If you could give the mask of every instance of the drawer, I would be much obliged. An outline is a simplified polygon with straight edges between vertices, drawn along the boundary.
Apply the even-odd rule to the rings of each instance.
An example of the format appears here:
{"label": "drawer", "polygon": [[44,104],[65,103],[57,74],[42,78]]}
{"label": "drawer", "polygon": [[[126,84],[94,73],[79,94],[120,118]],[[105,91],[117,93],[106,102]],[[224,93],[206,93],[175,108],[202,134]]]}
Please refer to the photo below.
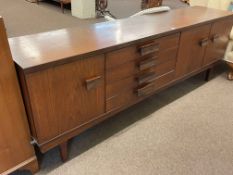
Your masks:
{"label": "drawer", "polygon": [[107,85],[107,89],[106,94],[107,100],[106,107],[107,111],[110,111],[121,107],[134,102],[134,101],[147,96],[151,94],[157,90],[158,89],[166,85],[175,78],[174,64],[171,64],[173,60],[170,61],[160,65],[162,66],[159,69],[161,76],[159,76],[152,72],[148,72],[151,73],[151,78],[149,75],[148,78],[148,82],[144,77],[145,82],[140,83],[139,79],[133,76]]}
{"label": "drawer", "polygon": [[149,69],[155,66],[163,63],[168,62],[172,60],[175,62],[176,62],[177,55],[178,49],[178,47],[173,48],[169,49],[168,49],[158,53],[158,54],[151,55],[148,57],[146,57],[138,61],[138,67],[139,71],[143,71],[147,69]]}
{"label": "drawer", "polygon": [[171,59],[167,61],[160,64],[156,66],[155,70],[155,74],[158,76],[160,76],[169,72],[173,70],[175,70],[176,62],[176,60],[175,59]]}
{"label": "drawer", "polygon": [[177,59],[178,47],[174,47],[169,49],[168,49],[160,52],[158,55],[157,60],[157,64],[159,64],[172,59],[175,60]]}
{"label": "drawer", "polygon": [[107,100],[106,105],[106,109],[107,111],[111,111],[116,109],[130,104],[134,102],[138,99],[138,96],[136,94],[134,89],[131,89],[129,90],[119,94],[116,96],[112,98]]}
{"label": "drawer", "polygon": [[162,63],[152,67],[146,70],[140,71],[136,77],[137,80],[139,85],[150,82],[154,81],[157,77],[162,76],[162,75],[175,70],[176,62],[176,60],[174,59],[170,59],[165,62],[162,62]]}
{"label": "drawer", "polygon": [[170,71],[172,72],[169,72],[159,77],[158,77],[153,81],[138,87],[136,91],[137,95],[137,96],[142,98],[147,96],[151,94],[160,88],[164,87],[165,86],[170,82],[174,80],[175,76],[175,71]]}
{"label": "drawer", "polygon": [[[152,54],[154,55],[169,56],[176,55],[177,50],[179,43],[180,34],[174,34],[168,36],[159,38],[154,40],[152,40],[135,45],[110,52],[106,54],[106,70],[111,69],[115,67],[117,67],[130,61],[136,60],[137,59],[141,57],[145,57]],[[166,51],[166,53],[161,52]],[[162,55],[164,54],[168,54],[166,55]]]}
{"label": "drawer", "polygon": [[158,77],[169,72],[173,71],[175,68],[176,63],[176,59],[170,59],[166,61],[159,64],[155,66],[152,64],[150,65],[151,67],[145,70],[139,71],[138,66],[134,62],[130,62],[128,63],[108,71],[106,76],[107,78],[106,97],[107,99],[113,97],[122,92],[137,87],[137,85],[143,85],[149,82],[155,81],[154,80]]}
{"label": "drawer", "polygon": [[159,38],[154,40],[148,41],[142,44],[139,44],[138,49],[140,56],[144,56],[157,53],[171,48],[178,47],[179,43],[180,34],[173,34],[168,36]]}
{"label": "drawer", "polygon": [[111,52],[107,53],[106,56],[106,69],[110,69],[114,67],[116,67],[130,61],[134,60],[139,57],[139,56],[136,46],[130,46],[132,47],[128,47]]}
{"label": "drawer", "polygon": [[106,91],[106,98],[108,99],[128,90],[133,89],[137,86],[137,82],[135,76],[131,76],[131,77],[126,78],[118,81],[107,84]]}
{"label": "drawer", "polygon": [[138,70],[138,67],[136,61],[132,61],[128,62],[120,66],[112,68],[113,69],[107,70],[106,75],[107,84],[108,83],[112,83],[110,82],[118,81],[120,80],[134,75],[137,74]]}
{"label": "drawer", "polygon": [[168,73],[163,75],[155,80],[155,90],[156,90],[165,86],[168,84],[169,84],[169,82],[173,81],[175,77],[175,71],[172,71]]}

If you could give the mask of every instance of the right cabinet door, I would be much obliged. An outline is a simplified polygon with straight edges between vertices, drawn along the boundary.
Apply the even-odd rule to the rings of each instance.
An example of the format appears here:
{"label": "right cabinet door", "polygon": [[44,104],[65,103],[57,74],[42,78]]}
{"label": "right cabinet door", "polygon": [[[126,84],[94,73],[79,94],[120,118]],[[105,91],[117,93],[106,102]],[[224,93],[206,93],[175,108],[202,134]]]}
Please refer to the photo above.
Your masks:
{"label": "right cabinet door", "polygon": [[201,26],[197,27],[181,32],[180,45],[177,59],[176,70],[176,77],[179,78],[184,76],[187,74],[197,70],[201,68],[202,66],[205,53],[209,40],[209,35],[211,28],[211,24]]}
{"label": "right cabinet door", "polygon": [[229,40],[229,36],[232,28],[233,23],[233,19],[231,18],[223,20],[213,23],[210,34],[210,41],[206,50],[206,55],[205,53],[204,61],[203,65],[205,66],[210,64],[218,60],[223,58],[226,50],[227,45]]}

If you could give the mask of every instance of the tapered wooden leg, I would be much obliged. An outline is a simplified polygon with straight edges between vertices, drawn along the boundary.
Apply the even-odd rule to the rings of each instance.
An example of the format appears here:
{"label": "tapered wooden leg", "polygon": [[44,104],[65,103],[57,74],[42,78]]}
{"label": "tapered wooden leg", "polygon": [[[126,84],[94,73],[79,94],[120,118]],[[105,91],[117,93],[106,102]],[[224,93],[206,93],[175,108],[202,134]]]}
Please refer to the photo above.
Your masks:
{"label": "tapered wooden leg", "polygon": [[33,174],[37,173],[39,170],[38,162],[36,158],[33,159],[33,160],[21,168],[19,169],[23,170],[27,170],[31,172]]}
{"label": "tapered wooden leg", "polygon": [[63,162],[67,161],[68,157],[68,141],[64,142],[65,143],[60,144],[59,149],[60,147],[60,155]]}
{"label": "tapered wooden leg", "polygon": [[211,73],[213,68],[210,68],[206,71],[205,76],[205,81],[209,81],[210,79]]}

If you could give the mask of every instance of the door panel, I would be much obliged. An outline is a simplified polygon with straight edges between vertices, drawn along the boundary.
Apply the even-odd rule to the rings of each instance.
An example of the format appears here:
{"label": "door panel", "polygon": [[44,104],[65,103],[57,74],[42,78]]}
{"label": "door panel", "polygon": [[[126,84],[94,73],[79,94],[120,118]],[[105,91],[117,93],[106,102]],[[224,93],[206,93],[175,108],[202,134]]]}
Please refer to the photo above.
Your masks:
{"label": "door panel", "polygon": [[26,79],[30,98],[32,111],[37,135],[38,142],[42,143],[51,139],[67,131],[86,123],[99,116],[105,112],[104,91],[104,56],[95,56],[97,57],[88,58],[46,70],[27,75]]}
{"label": "door panel", "polygon": [[204,61],[204,65],[206,65],[210,64],[219,59],[222,59],[224,56],[229,39],[230,32],[232,28],[233,24],[233,20],[232,18],[230,19],[222,20],[213,24],[212,27],[210,35],[210,41],[207,48]]}
{"label": "door panel", "polygon": [[180,45],[179,49],[177,62],[176,69],[176,77],[181,77],[188,73],[189,73],[198,69],[202,67],[204,55],[208,42],[208,37],[210,32],[211,26],[210,24],[202,26],[201,26],[181,33]]}

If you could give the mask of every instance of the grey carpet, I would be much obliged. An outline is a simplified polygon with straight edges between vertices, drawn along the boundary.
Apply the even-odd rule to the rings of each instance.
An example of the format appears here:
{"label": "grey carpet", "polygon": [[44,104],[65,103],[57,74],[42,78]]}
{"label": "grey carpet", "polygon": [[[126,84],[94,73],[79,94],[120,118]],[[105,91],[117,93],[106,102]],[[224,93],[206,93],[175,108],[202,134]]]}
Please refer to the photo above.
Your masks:
{"label": "grey carpet", "polygon": [[[203,82],[203,73],[197,76],[174,86],[124,111],[112,118],[87,131],[70,141],[69,147],[70,153],[70,158],[68,162],[64,163],[61,162],[57,148],[53,149],[44,155],[41,160],[41,171],[36,175],[119,175],[221,175],[233,175],[233,113],[233,84],[225,79],[224,66],[216,72],[214,79],[207,83]],[[61,13],[59,7],[44,3],[38,6],[34,4],[27,3],[23,0],[0,0],[0,13],[5,19],[9,36],[16,36],[67,27],[87,25],[94,22],[99,22],[99,20],[81,20],[70,16],[68,9],[65,15]],[[137,11],[140,6],[140,0],[111,0],[109,7],[112,12],[119,18],[128,16]],[[164,2],[169,4],[172,8],[183,7],[178,0],[168,0]],[[27,175],[30,173],[24,172],[17,172],[13,175]]]}

